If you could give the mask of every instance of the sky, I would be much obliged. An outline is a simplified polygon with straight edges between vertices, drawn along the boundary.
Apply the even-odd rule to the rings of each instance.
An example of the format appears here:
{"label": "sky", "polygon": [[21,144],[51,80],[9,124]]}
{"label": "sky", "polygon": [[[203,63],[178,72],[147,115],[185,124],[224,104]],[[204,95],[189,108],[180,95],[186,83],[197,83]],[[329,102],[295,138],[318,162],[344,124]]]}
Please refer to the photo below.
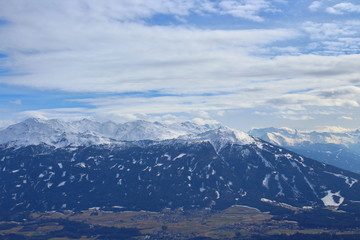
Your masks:
{"label": "sky", "polygon": [[360,110],[360,1],[257,0],[36,0],[0,0],[0,128],[29,117],[52,118],[71,120],[86,118],[102,121],[122,122],[139,119],[168,122],[197,119],[207,123],[218,121],[226,125],[245,131],[255,127],[288,127],[300,129],[315,129],[327,126],[336,126],[346,128],[359,128]]}

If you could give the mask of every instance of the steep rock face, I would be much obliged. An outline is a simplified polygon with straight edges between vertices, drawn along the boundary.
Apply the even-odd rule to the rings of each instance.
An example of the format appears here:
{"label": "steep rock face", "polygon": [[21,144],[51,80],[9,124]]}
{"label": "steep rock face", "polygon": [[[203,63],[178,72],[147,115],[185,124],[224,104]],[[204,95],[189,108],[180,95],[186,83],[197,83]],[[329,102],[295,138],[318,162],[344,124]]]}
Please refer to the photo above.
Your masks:
{"label": "steep rock face", "polygon": [[307,157],[315,159],[342,168],[359,173],[360,173],[360,132],[357,130],[352,130],[340,132],[314,132],[302,131],[286,128],[264,128],[262,129],[254,129],[248,132],[251,135],[257,137],[276,145],[284,147]]}

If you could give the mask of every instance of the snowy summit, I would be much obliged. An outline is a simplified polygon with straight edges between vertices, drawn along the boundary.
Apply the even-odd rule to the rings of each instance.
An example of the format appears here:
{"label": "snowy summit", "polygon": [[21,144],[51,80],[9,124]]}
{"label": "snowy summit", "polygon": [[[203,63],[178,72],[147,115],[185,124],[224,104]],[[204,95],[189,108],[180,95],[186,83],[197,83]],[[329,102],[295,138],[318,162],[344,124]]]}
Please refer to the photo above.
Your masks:
{"label": "snowy summit", "polygon": [[35,118],[31,118],[21,122],[10,126],[0,131],[0,144],[6,144],[18,146],[35,145],[43,143],[53,146],[60,147],[68,146],[91,145],[116,144],[125,141],[133,141],[148,140],[159,141],[178,138],[183,139],[201,141],[208,141],[212,143],[215,149],[219,149],[226,143],[248,144],[254,141],[248,134],[219,125],[208,125],[210,124],[201,125],[194,122],[186,122],[169,124],[165,124],[158,122],[152,122],[140,120],[123,123],[118,124],[110,121],[102,123],[86,119],[71,122],[67,122],[54,119],[48,120]]}

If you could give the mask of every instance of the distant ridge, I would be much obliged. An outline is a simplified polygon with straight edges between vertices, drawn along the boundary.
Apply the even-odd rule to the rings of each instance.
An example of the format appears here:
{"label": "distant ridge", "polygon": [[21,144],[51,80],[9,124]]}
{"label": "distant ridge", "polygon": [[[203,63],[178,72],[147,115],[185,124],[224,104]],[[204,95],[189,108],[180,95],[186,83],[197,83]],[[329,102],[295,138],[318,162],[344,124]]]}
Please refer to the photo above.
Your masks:
{"label": "distant ridge", "polygon": [[262,139],[273,144],[287,148],[305,156],[319,160],[333,165],[342,168],[359,173],[360,173],[360,130],[355,130],[339,129],[342,131],[332,131],[332,129],[326,129],[323,131],[303,131],[287,128],[261,128],[259,129],[254,129],[248,132],[251,135]]}

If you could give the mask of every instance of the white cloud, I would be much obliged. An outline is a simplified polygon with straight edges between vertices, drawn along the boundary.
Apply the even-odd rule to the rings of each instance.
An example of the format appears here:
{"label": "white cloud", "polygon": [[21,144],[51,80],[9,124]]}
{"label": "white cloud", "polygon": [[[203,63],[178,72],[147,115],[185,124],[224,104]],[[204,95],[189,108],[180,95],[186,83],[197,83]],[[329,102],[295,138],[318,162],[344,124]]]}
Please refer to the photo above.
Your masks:
{"label": "white cloud", "polygon": [[347,13],[360,13],[360,5],[356,5],[350,2],[342,2],[326,9],[327,12],[331,14],[339,14],[339,15]]}
{"label": "white cloud", "polygon": [[[205,86],[214,83],[221,77],[228,79],[238,76],[243,72],[243,68],[252,67],[245,63],[240,69],[238,62],[248,62],[248,51],[263,45],[297,36],[295,31],[285,29],[222,31],[203,30],[180,27],[159,27],[130,23],[94,23],[85,27],[75,21],[68,22],[64,19],[64,29],[59,29],[56,24],[49,23],[34,27],[30,17],[28,22],[20,26],[9,26],[0,33],[0,51],[7,53],[12,58],[7,63],[8,68],[25,74],[0,78],[2,83],[27,86],[45,89],[57,89],[66,91],[109,92],[144,91],[160,89],[183,89],[187,87],[191,90],[199,89],[193,84],[197,82],[202,89],[207,90]],[[258,61],[254,58],[251,62]],[[36,31],[40,27],[41,31]]]}
{"label": "white cloud", "polygon": [[219,124],[219,122],[215,120],[209,119],[196,118],[192,119],[192,121],[200,125],[204,125],[208,124],[212,125],[213,124]]}
{"label": "white cloud", "polygon": [[[53,89],[68,92],[85,92],[94,94],[93,98],[69,100],[91,108],[43,109],[23,112],[24,115],[81,118],[89,116],[121,119],[156,118],[163,119],[158,115],[177,116],[186,111],[193,117],[210,118],[214,116],[225,117],[232,109],[266,107],[288,119],[311,119],[319,111],[338,114],[337,110],[329,111],[334,107],[359,108],[358,89],[350,87],[360,78],[359,31],[360,21],[305,22],[300,31],[295,28],[272,28],[264,23],[264,29],[232,30],[217,30],[201,29],[186,24],[160,26],[145,21],[157,14],[169,14],[186,22],[191,14],[214,15],[226,15],[258,22],[265,21],[265,13],[278,11],[275,4],[284,4],[284,1],[249,0],[245,1],[225,0],[218,1],[200,0],[156,0],[118,1],[80,0],[46,1],[0,0],[0,17],[9,22],[0,26],[0,52],[10,56],[2,59],[1,68],[9,69],[17,74],[0,77],[0,83],[48,90]],[[288,40],[302,41],[308,35],[314,43],[314,49],[320,49],[318,54],[301,54],[301,47],[288,45]],[[312,10],[320,8],[322,1],[315,1],[308,7]],[[114,97],[105,97],[99,93],[113,93]],[[345,12],[345,5],[334,5],[339,9]],[[347,91],[349,96],[341,95],[341,91]],[[141,92],[142,94],[123,94],[129,92]],[[266,58],[261,54],[274,54]],[[164,120],[172,121],[171,117]]]}
{"label": "white cloud", "polygon": [[360,99],[360,88],[355,86],[348,86],[346,87],[336,88],[319,90],[313,92],[317,95],[326,98],[330,98],[334,99],[339,98],[356,99]]}
{"label": "white cloud", "polygon": [[349,120],[353,120],[353,118],[348,116],[341,116],[340,119]]}
{"label": "white cloud", "polygon": [[324,23],[320,23],[312,22],[308,21],[303,24],[303,29],[308,33],[309,33],[311,38],[316,39],[322,40],[323,39],[336,38],[357,35],[355,34],[359,34],[358,27],[360,22],[349,21],[345,22],[338,23],[334,22]]}
{"label": "white cloud", "polygon": [[322,132],[339,133],[345,133],[353,131],[355,129],[342,128],[344,127],[336,126],[322,126],[324,127],[317,128],[316,131],[318,132]]}
{"label": "white cloud", "polygon": [[[83,23],[87,21],[93,22],[98,21],[106,22],[107,21],[123,21],[136,20],[153,16],[155,14],[165,14],[188,15],[190,10],[196,6],[196,4],[203,1],[195,0],[154,0],[150,1],[142,0],[124,0],[120,1],[114,0],[108,0],[104,1],[100,0],[64,0],[60,1],[52,0],[45,1],[37,0],[32,0],[31,2],[20,0],[9,1],[3,0],[0,3],[0,14],[7,18],[20,20],[24,22],[26,21],[26,17],[32,14],[42,14],[40,16],[50,19],[58,18],[62,16],[66,17],[64,21],[71,19],[75,19]],[[12,15],[21,12],[25,14],[22,16],[18,16]],[[23,11],[27,9],[27,13]]]}
{"label": "white cloud", "polygon": [[242,1],[228,0],[224,0],[219,3],[220,10],[221,8],[221,13],[225,14],[229,14],[235,17],[239,17],[244,18],[255,21],[260,22],[264,21],[264,19],[258,15],[260,11],[268,11],[273,10],[270,1],[262,0],[246,0]]}
{"label": "white cloud", "polygon": [[[360,73],[356,70],[360,68],[360,55],[338,56],[324,56],[305,55],[301,56],[285,56],[272,59],[248,58],[248,68],[241,68],[238,77],[227,78],[229,73],[223,71],[221,81],[200,81],[181,83],[172,83],[173,89],[166,90],[176,95],[170,96],[161,96],[145,94],[104,97],[95,94],[93,98],[68,100],[88,105],[91,109],[73,109],[41,110],[44,115],[50,115],[56,118],[66,115],[70,117],[81,118],[88,115],[112,119],[135,119],[144,117],[137,116],[137,112],[149,115],[169,114],[176,115],[186,112],[194,116],[209,118],[227,110],[246,108],[255,108],[263,106],[280,110],[283,118],[295,120],[306,119],[300,115],[309,116],[307,109],[315,107],[310,114],[319,114],[319,107],[323,111],[336,107],[358,108],[360,101],[360,91],[358,87],[351,86],[341,87],[347,82],[351,84],[352,79],[360,79]],[[339,113],[333,110],[333,116]],[[254,77],[253,69],[257,69]],[[155,85],[156,81],[148,81]],[[234,70],[239,66],[235,63]],[[208,95],[203,93],[213,93]]]}
{"label": "white cloud", "polygon": [[353,117],[349,116],[348,112],[357,113],[360,106],[360,87],[348,86],[347,87],[331,88],[319,90],[313,90],[295,94],[286,94],[280,97],[268,100],[268,104],[275,110],[268,112],[260,112],[261,115],[269,115],[278,116],[285,119],[294,120],[309,120],[325,118],[327,121],[333,118],[335,122],[340,119],[347,120],[353,120]]}
{"label": "white cloud", "polygon": [[360,52],[359,41],[360,43],[360,21],[338,21],[318,23],[319,22],[309,22],[309,21],[302,24],[302,29],[308,34],[312,41],[308,46],[310,50],[316,53],[324,55],[331,55],[352,54],[352,53],[356,54]]}
{"label": "white cloud", "polygon": [[[0,15],[7,19],[19,21],[25,23],[28,17],[33,14],[39,17],[43,17],[50,20],[63,17],[64,22],[73,19],[84,24],[91,24],[97,22],[114,22],[119,21],[123,22],[138,21],[149,18],[157,14],[167,14],[174,15],[178,17],[187,16],[191,13],[202,14],[223,14],[255,21],[263,20],[258,14],[265,11],[276,11],[273,5],[283,1],[255,0],[243,0],[239,1],[233,0],[222,0],[218,1],[206,0],[135,0],[123,0],[119,1],[115,0],[61,0],[63,1],[51,0],[44,1],[38,0],[32,0],[31,2],[20,0],[6,1],[8,0],[0,0]],[[39,21],[35,24],[48,24],[43,22]],[[18,13],[24,14],[21,16],[17,16]],[[63,27],[60,22],[59,27]]]}
{"label": "white cloud", "polygon": [[294,94],[287,94],[282,96],[278,98],[268,100],[268,102],[274,104],[278,106],[284,105],[289,107],[298,105],[305,106],[313,106],[336,107],[341,107],[345,106],[352,107],[360,107],[360,88],[353,86],[344,87],[329,89],[315,90],[304,93]]}
{"label": "white cloud", "polygon": [[314,119],[313,117],[306,115],[299,116],[285,115],[280,116],[285,119],[297,121],[304,121]]}
{"label": "white cloud", "polygon": [[84,108],[55,108],[51,109],[47,109],[29,110],[20,112],[17,114],[19,119],[27,118],[31,117],[45,119],[54,119],[73,120],[77,120],[85,118],[92,118],[93,116],[91,112],[88,109]]}
{"label": "white cloud", "polygon": [[[0,51],[9,54],[10,58],[6,63],[7,67],[25,75],[1,77],[0,81],[4,83],[46,89],[55,89],[76,92],[109,92],[156,91],[179,94],[188,93],[212,93],[222,91],[231,91],[247,86],[267,86],[257,82],[289,78],[293,79],[291,86],[302,83],[305,77],[312,81],[320,76],[344,75],[342,79],[357,73],[357,57],[322,58],[310,55],[282,57],[271,59],[250,56],[254,52],[260,52],[262,48],[277,41],[299,38],[299,32],[289,29],[223,30],[202,30],[194,28],[170,26],[150,26],[141,23],[121,22],[112,19],[117,15],[122,16],[123,6],[111,8],[110,12],[103,10],[111,7],[114,1],[93,1],[82,1],[49,1],[48,3],[26,4],[16,1],[6,4],[3,0],[0,13],[11,20],[11,24],[2,27],[0,31]],[[147,1],[135,1],[129,5],[131,16],[148,16],[157,12],[171,12],[179,15],[187,13],[194,6],[208,2],[202,1],[186,5],[184,9],[175,7],[183,1],[171,1],[173,5],[163,5],[156,1],[150,5]],[[242,5],[251,5],[250,9],[270,6],[264,1],[246,1]],[[338,36],[338,31],[352,32],[346,29],[333,32],[324,30],[325,35]],[[339,70],[333,68],[333,63],[345,66]],[[320,28],[313,23],[310,32]],[[292,53],[297,49],[289,48]],[[48,4],[48,9],[41,4]],[[335,81],[335,86],[340,81]]]}
{"label": "white cloud", "polygon": [[314,1],[309,5],[309,9],[312,11],[316,11],[322,7],[322,2],[320,1]]}

